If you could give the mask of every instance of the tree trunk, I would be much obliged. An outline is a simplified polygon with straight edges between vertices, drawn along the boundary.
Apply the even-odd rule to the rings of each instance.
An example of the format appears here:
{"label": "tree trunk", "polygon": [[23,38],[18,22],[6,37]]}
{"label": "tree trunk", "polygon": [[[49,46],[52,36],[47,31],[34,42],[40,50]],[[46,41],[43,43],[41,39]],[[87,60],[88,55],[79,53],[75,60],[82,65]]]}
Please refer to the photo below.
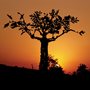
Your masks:
{"label": "tree trunk", "polygon": [[39,70],[46,71],[48,70],[48,64],[49,66],[48,61],[48,42],[46,38],[43,38],[41,41],[41,54],[40,59]]}

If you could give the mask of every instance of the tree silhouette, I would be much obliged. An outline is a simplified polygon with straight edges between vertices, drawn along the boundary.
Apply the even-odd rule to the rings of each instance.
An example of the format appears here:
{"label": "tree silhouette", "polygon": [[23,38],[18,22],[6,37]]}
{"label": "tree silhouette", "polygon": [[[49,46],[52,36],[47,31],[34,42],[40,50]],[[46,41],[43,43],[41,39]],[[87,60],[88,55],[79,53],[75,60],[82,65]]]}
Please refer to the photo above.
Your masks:
{"label": "tree silhouette", "polygon": [[59,68],[60,66],[58,63],[58,59],[54,59],[53,56],[49,55],[48,58],[48,60],[49,64],[48,69],[53,68]]}
{"label": "tree silhouette", "polygon": [[88,74],[89,70],[88,70],[86,65],[84,64],[80,64],[78,67],[77,72],[76,70],[77,75],[84,75]]}
{"label": "tree silhouette", "polygon": [[[54,76],[56,74],[60,75],[64,74],[63,68],[59,65],[58,60],[59,59],[54,59],[53,56],[49,55],[48,58],[49,63],[49,67],[48,68],[50,72],[51,70],[51,74],[52,72]],[[59,75],[59,77],[60,77],[60,76]]]}
{"label": "tree silhouette", "polygon": [[80,64],[77,69],[76,72],[73,73],[74,79],[75,77],[76,76],[78,80],[90,80],[90,72],[88,68],[85,64]]}
{"label": "tree silhouette", "polygon": [[27,33],[32,39],[36,39],[40,41],[41,43],[41,53],[40,60],[39,69],[42,70],[47,70],[48,68],[49,63],[48,60],[48,43],[54,41],[58,38],[65,34],[66,33],[70,32],[71,31],[77,33],[79,33],[81,35],[85,33],[86,32],[82,31],[79,32],[70,28],[70,23],[73,23],[74,24],[78,22],[80,20],[76,19],[78,18],[70,15],[66,16],[63,19],[59,14],[59,10],[52,9],[50,13],[43,13],[40,11],[35,11],[33,14],[29,15],[30,19],[30,23],[27,23],[25,19],[24,18],[24,14],[22,14],[18,12],[17,12],[20,16],[19,20],[17,20],[17,21],[12,18],[12,16],[7,14],[7,15],[9,18],[10,19],[9,22],[4,25],[4,29],[5,28],[9,26],[13,29],[17,27],[18,29],[22,31],[21,34],[22,35],[23,33]]}

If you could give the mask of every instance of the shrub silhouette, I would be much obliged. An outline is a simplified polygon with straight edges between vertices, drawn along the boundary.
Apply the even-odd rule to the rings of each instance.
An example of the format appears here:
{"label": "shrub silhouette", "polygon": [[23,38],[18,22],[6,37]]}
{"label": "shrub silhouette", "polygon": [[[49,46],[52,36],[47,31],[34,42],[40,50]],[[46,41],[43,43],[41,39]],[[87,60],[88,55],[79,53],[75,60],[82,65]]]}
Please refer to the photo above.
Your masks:
{"label": "shrub silhouette", "polygon": [[[88,86],[89,81],[90,83],[90,71],[86,65],[84,64],[80,64],[77,68],[77,70],[73,72],[72,76],[71,77],[71,78],[73,82],[78,82],[76,83],[81,84],[81,88],[82,87],[86,86],[87,85],[86,89]],[[84,86],[82,86],[82,85],[83,85]]]}
{"label": "shrub silhouette", "polygon": [[86,65],[84,64],[80,64],[77,69],[76,73],[76,77],[77,75],[78,79],[85,80],[90,80],[90,71],[88,70]]}
{"label": "shrub silhouette", "polygon": [[13,19],[11,15],[7,14],[8,18],[10,19],[9,22],[4,25],[4,29],[5,28],[9,26],[10,26],[10,28],[14,29],[15,28],[19,28],[17,29],[22,31],[21,34],[21,35],[25,33],[26,33],[33,39],[39,40],[41,44],[41,52],[39,68],[41,70],[47,71],[48,69],[49,62],[48,61],[48,46],[49,42],[55,41],[56,39],[69,32],[74,32],[79,34],[82,35],[86,32],[82,31],[77,31],[70,28],[70,24],[72,23],[74,24],[78,22],[80,20],[76,19],[78,18],[70,15],[64,16],[64,18],[62,18],[59,14],[59,10],[52,9],[50,13],[43,13],[40,11],[35,11],[33,14],[29,15],[30,19],[30,20],[29,24],[28,21],[27,23],[24,17],[24,14],[19,13],[21,12],[17,12],[20,16],[19,20],[17,20],[17,21]]}
{"label": "shrub silhouette", "polygon": [[49,67],[48,65],[49,70],[51,68],[59,67],[58,61],[57,60],[59,59],[54,59],[53,56],[49,55],[48,57]]}
{"label": "shrub silhouette", "polygon": [[80,64],[80,65],[77,70],[77,73],[83,72],[87,71],[87,66],[84,64]]}
{"label": "shrub silhouette", "polygon": [[[13,66],[8,66],[0,64],[0,82],[4,82],[4,84],[5,86],[5,83],[12,82],[13,84],[13,82],[17,83],[16,82],[20,84],[21,83],[22,83],[26,84],[26,81],[28,85],[29,83],[29,87],[31,82],[32,83],[35,85],[35,81],[37,83],[41,83],[42,85],[42,82],[44,86],[47,86],[48,82],[49,84],[52,83],[53,85],[58,83],[62,88],[62,85],[65,85],[63,86],[68,85],[66,86],[71,87],[71,85],[74,85],[76,88],[79,84],[79,87],[82,87],[85,86],[86,83],[88,85],[90,81],[90,70],[88,69],[83,69],[83,71],[81,67],[83,67],[84,66],[80,66],[81,69],[80,69],[78,74],[77,71],[72,74],[73,75],[67,74],[64,73],[62,68],[60,67],[56,68],[58,67],[53,67],[48,70],[48,71],[43,73],[42,71],[38,70],[23,68],[14,66],[12,67]],[[45,82],[46,80],[47,82],[47,83]],[[34,80],[34,84],[33,82]],[[82,72],[84,73],[81,73]],[[81,86],[80,85],[81,83]]]}

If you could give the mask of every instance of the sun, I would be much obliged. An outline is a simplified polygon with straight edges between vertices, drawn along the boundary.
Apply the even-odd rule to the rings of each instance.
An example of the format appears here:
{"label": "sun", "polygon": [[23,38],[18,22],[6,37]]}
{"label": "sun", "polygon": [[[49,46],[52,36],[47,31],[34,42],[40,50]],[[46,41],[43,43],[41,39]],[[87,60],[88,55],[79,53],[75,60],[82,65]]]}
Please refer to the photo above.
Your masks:
{"label": "sun", "polygon": [[53,59],[59,59],[57,60],[59,65],[65,70],[69,70],[72,65],[74,65],[73,60],[74,57],[75,59],[75,56],[73,52],[69,50],[64,51],[64,50],[59,51],[59,49],[55,49],[57,50],[52,50],[54,51],[49,53],[55,58]]}

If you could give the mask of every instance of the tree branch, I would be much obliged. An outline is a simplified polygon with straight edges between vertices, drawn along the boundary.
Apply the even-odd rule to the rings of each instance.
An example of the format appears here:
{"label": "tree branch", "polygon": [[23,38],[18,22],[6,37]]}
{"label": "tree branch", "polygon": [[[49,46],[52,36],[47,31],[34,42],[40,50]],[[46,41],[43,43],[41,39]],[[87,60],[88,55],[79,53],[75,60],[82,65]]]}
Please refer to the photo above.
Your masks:
{"label": "tree branch", "polygon": [[65,34],[65,33],[69,33],[67,32],[72,31],[81,35],[82,37],[82,34],[86,33],[83,31],[78,32],[78,31],[71,29],[67,30],[63,30],[63,32],[57,36],[55,37],[50,38],[49,37],[48,42],[54,41],[58,38]]}
{"label": "tree branch", "polygon": [[50,38],[49,37],[48,42],[54,41],[65,33],[64,30],[62,33],[55,37]]}
{"label": "tree branch", "polygon": [[41,40],[41,38],[39,37],[34,36],[34,34],[33,34],[29,36],[33,39]]}
{"label": "tree branch", "polygon": [[43,35],[41,31],[39,30],[38,30],[41,36]]}
{"label": "tree branch", "polygon": [[72,31],[81,35],[81,36],[86,32],[82,30],[78,32],[78,31],[71,29],[69,30]]}
{"label": "tree branch", "polygon": [[25,30],[29,36],[33,39],[41,40],[41,38],[39,37],[37,37],[29,31],[32,31],[29,29],[27,30]]}

